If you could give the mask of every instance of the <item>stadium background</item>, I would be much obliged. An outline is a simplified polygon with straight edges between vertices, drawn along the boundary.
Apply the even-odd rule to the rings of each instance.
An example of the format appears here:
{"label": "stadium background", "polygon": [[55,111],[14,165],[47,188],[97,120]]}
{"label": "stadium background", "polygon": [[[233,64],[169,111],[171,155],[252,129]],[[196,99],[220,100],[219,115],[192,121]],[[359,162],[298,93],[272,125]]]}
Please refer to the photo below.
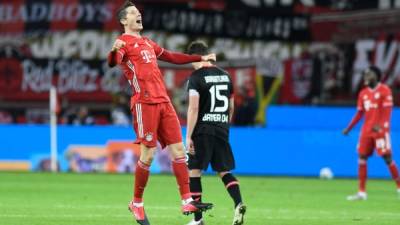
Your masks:
{"label": "stadium background", "polygon": [[[337,176],[352,177],[356,175],[356,148],[359,126],[347,137],[341,136],[341,131],[347,124],[355,111],[355,100],[361,85],[360,71],[369,65],[376,65],[384,71],[384,81],[392,87],[396,106],[400,106],[400,20],[400,4],[398,0],[345,1],[271,1],[253,0],[231,1],[218,0],[213,1],[177,0],[165,1],[134,1],[143,12],[144,34],[169,50],[184,51],[190,41],[201,37],[218,54],[219,64],[231,72],[235,83],[236,95],[236,110],[231,138],[237,161],[237,173],[263,175],[316,176],[322,167],[330,167]],[[80,1],[54,0],[6,0],[0,2],[0,122],[0,170],[27,170],[40,171],[49,169],[49,88],[53,83],[58,89],[58,142],[59,166],[61,171],[92,172],[96,171],[121,172],[133,171],[138,148],[130,143],[135,137],[131,129],[128,101],[129,89],[119,69],[109,69],[105,61],[108,52],[120,29],[114,14],[123,0]],[[191,71],[189,66],[179,67],[161,63],[166,84],[183,125],[185,124],[186,99],[184,87],[186,78]],[[392,118],[392,139],[395,159],[400,162],[400,110],[396,108]],[[381,159],[373,158],[370,164],[370,175],[374,177],[390,177]],[[152,169],[153,173],[169,171],[169,162],[164,152],[160,152]]]}

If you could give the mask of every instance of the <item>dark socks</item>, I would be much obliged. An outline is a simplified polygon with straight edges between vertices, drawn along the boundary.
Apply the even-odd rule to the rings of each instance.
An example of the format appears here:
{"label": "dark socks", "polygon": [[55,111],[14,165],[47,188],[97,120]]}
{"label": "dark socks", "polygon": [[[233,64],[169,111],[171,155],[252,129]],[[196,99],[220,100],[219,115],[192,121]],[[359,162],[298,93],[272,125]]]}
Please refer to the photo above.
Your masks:
{"label": "dark socks", "polygon": [[[201,202],[202,198],[202,192],[201,177],[190,177],[190,189],[192,196],[193,199],[197,201]],[[198,221],[202,219],[202,213],[200,212],[196,213],[195,212],[194,217],[195,221]]]}
{"label": "dark socks", "polygon": [[222,178],[222,180],[227,190],[234,202],[235,206],[236,207],[240,202],[241,204],[242,200],[238,180],[230,173],[226,173]]}

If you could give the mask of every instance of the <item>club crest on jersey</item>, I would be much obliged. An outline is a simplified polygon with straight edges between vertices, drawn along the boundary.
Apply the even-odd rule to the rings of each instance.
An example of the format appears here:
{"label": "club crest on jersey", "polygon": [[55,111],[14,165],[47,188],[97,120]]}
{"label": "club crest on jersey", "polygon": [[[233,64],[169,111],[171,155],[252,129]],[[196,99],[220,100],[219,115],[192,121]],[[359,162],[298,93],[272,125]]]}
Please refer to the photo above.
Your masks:
{"label": "club crest on jersey", "polygon": [[364,95],[363,98],[364,100],[368,98],[367,95]]}
{"label": "club crest on jersey", "polygon": [[146,133],[145,136],[145,140],[149,142],[153,140],[153,135],[150,131],[149,133]]}
{"label": "club crest on jersey", "polygon": [[381,94],[377,93],[374,95],[375,99],[379,99],[380,95]]}

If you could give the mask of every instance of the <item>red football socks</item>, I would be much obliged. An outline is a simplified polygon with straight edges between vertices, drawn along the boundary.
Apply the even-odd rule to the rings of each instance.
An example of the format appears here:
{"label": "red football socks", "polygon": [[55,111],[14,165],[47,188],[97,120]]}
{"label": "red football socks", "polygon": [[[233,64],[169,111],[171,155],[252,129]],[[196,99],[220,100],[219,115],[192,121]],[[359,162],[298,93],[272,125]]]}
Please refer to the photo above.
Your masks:
{"label": "red football socks", "polygon": [[182,200],[185,200],[191,198],[191,194],[189,184],[189,172],[186,163],[186,159],[187,158],[183,157],[182,158],[178,158],[173,161],[172,163],[172,167],[179,189]]}
{"label": "red football socks", "polygon": [[134,202],[137,203],[141,203],[142,201],[144,190],[146,186],[149,177],[150,171],[149,173],[149,168],[150,166],[146,164],[139,160],[136,166],[135,176],[134,193]]}
{"label": "red football socks", "polygon": [[397,189],[398,187],[400,190],[400,179],[398,170],[395,162],[393,160],[389,166],[388,166],[392,177],[395,181],[397,185]]}
{"label": "red football socks", "polygon": [[359,169],[358,173],[359,179],[359,192],[365,192],[366,190],[367,173],[367,164],[365,163],[359,163]]}

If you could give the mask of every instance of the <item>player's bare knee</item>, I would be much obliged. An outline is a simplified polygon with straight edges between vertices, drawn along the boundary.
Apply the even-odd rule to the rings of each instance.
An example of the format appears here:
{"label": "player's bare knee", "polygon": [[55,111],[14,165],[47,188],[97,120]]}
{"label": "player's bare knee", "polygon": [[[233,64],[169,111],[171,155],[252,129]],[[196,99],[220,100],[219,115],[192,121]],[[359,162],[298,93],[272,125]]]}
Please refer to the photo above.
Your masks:
{"label": "player's bare knee", "polygon": [[225,171],[221,172],[218,172],[219,177],[221,178],[225,176],[227,174],[231,172],[229,171]]}
{"label": "player's bare knee", "polygon": [[172,159],[181,158],[181,157],[185,157],[185,149],[183,143],[178,143],[176,144],[172,144],[168,146],[170,148],[168,148],[170,152],[171,156]]}
{"label": "player's bare knee", "polygon": [[191,170],[189,172],[190,177],[201,177],[202,173],[201,170],[195,169]]}
{"label": "player's bare knee", "polygon": [[154,155],[150,155],[142,156],[141,154],[140,159],[140,161],[149,165],[151,165],[154,157],[152,156]]}
{"label": "player's bare knee", "polygon": [[363,165],[367,163],[368,156],[364,155],[359,155],[358,164]]}
{"label": "player's bare knee", "polygon": [[145,163],[149,165],[151,165],[151,164],[153,160],[156,149],[155,147],[148,147],[144,145],[141,145],[141,151],[140,160]]}

